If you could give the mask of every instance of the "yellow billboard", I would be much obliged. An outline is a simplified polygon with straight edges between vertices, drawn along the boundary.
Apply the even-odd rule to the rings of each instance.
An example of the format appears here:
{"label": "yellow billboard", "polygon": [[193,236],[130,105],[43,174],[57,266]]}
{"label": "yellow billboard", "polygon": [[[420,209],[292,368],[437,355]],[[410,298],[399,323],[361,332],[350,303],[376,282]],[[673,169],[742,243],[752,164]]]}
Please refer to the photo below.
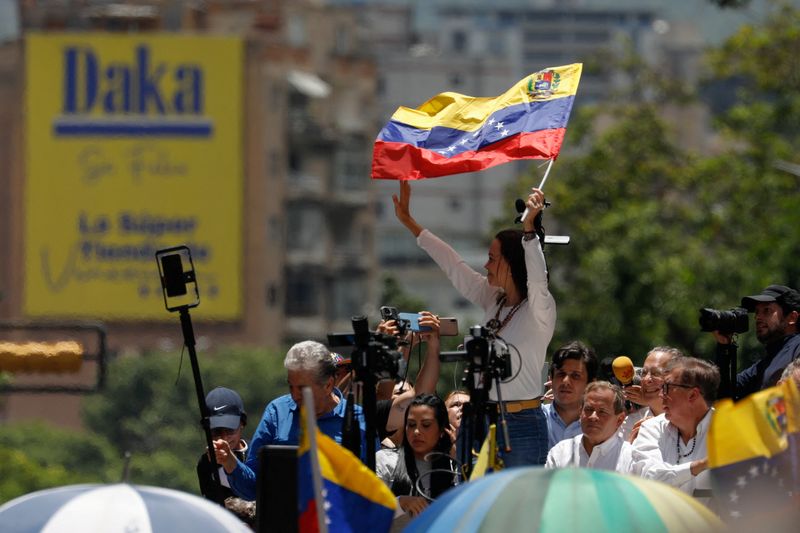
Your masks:
{"label": "yellow billboard", "polygon": [[161,34],[121,35],[93,33],[31,34],[26,41],[26,144],[24,312],[28,317],[76,317],[129,320],[171,319],[165,310],[155,256],[156,250],[184,244],[192,251],[202,303],[195,313],[202,318],[233,321],[241,315],[243,163],[242,159],[243,42],[233,37],[187,36]]}

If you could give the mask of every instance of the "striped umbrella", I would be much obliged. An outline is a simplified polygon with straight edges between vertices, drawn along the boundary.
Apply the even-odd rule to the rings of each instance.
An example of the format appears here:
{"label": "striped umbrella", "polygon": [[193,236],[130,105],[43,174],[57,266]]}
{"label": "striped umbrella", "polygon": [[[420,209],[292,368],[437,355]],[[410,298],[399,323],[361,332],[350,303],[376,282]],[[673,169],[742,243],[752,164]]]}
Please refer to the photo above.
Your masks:
{"label": "striped umbrella", "polygon": [[219,506],[202,498],[170,489],[122,484],[106,485],[89,484],[68,486],[38,491],[20,497],[0,506],[0,530],[4,533],[49,533],[100,532],[106,533],[213,532],[247,532],[251,531],[231,513]]}
{"label": "striped umbrella", "polygon": [[545,469],[534,466],[508,469],[459,486],[440,497],[405,529],[403,533],[432,532],[543,532],[643,532],[650,533],[690,531],[694,532],[721,531],[723,525],[713,513],[687,495],[665,484],[606,471],[581,468]]}

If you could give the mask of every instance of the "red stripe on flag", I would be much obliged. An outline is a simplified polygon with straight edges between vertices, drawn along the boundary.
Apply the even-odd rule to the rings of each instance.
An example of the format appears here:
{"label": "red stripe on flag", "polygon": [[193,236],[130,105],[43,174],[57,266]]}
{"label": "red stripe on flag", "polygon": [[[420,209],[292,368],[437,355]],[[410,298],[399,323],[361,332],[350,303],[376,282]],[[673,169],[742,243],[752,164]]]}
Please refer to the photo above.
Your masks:
{"label": "red stripe on flag", "polygon": [[315,500],[311,498],[308,502],[305,509],[301,511],[298,517],[298,531],[301,533],[319,533],[319,527],[316,504]]}
{"label": "red stripe on flag", "polygon": [[562,144],[566,129],[560,128],[518,134],[484,147],[477,151],[470,151],[448,158],[437,152],[403,143],[376,141],[373,152],[372,179],[422,179],[447,175],[478,171],[518,159],[548,159],[557,157]]}

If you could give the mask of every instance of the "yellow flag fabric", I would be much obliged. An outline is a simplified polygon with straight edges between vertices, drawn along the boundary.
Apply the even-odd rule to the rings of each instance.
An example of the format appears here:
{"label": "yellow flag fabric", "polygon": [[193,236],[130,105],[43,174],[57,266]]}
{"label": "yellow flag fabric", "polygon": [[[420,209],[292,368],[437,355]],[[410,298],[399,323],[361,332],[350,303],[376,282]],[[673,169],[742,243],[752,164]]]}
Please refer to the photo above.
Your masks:
{"label": "yellow flag fabric", "polygon": [[771,457],[788,449],[790,435],[800,432],[800,394],[794,380],[790,379],[783,383],[753,394],[735,403],[730,398],[717,402],[709,431],[708,450],[709,467],[714,468],[747,460],[756,457]]}
{"label": "yellow flag fabric", "polygon": [[474,480],[483,476],[488,473],[501,469],[502,465],[497,458],[496,424],[489,425],[489,431],[478,455],[478,457],[470,476],[470,480]]}

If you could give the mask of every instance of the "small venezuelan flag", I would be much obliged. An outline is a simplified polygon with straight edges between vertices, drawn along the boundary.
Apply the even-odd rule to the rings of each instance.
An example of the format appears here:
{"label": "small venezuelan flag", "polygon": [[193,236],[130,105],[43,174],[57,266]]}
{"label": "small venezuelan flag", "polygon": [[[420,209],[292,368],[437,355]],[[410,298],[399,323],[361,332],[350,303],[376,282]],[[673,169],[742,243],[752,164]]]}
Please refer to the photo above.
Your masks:
{"label": "small venezuelan flag", "polygon": [[318,430],[314,416],[306,413],[313,413],[313,399],[301,408],[301,433],[298,451],[298,529],[301,533],[316,532],[371,532],[384,533],[390,530],[396,504],[394,496],[387,486],[352,453]]}
{"label": "small venezuelan flag", "polygon": [[400,107],[379,134],[373,148],[372,179],[420,179],[476,171],[519,159],[554,159],[559,154],[582,71],[582,63],[568,65],[544,69],[521,80],[502,95],[493,98],[475,97],[449,92],[437,95],[416,109]]}
{"label": "small venezuelan flag", "polygon": [[783,531],[796,530],[800,515],[800,395],[794,381],[790,379],[780,385],[755,393],[734,404],[729,398],[716,403],[708,438],[708,459],[716,510],[722,519],[735,531]]}

